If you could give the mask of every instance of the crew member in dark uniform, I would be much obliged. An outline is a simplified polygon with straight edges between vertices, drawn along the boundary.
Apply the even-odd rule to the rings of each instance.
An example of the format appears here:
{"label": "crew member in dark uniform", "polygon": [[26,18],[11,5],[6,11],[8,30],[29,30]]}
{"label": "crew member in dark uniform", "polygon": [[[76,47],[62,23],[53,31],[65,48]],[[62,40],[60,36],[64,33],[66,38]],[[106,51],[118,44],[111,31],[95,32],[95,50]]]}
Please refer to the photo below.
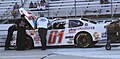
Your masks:
{"label": "crew member in dark uniform", "polygon": [[8,30],[8,33],[7,38],[5,44],[5,50],[11,50],[10,46],[10,42],[13,38],[12,39],[13,33],[14,31],[18,31],[17,34],[17,40],[16,45],[18,50],[22,50],[26,48],[24,47],[25,45],[25,38],[26,36],[25,25],[26,27],[25,22],[26,22],[23,14],[21,17],[21,19],[17,19],[17,20],[14,25],[10,26]]}
{"label": "crew member in dark uniform", "polygon": [[46,50],[46,40],[47,30],[49,22],[49,21],[45,16],[44,18],[44,14],[40,14],[40,18],[37,19],[37,26],[39,35],[41,39],[41,42],[42,46],[41,50]]}
{"label": "crew member in dark uniform", "polygon": [[25,20],[24,15],[21,15],[21,19],[19,24],[18,25],[17,40],[16,45],[17,46],[17,50],[25,50],[25,43],[26,35],[25,24]]}

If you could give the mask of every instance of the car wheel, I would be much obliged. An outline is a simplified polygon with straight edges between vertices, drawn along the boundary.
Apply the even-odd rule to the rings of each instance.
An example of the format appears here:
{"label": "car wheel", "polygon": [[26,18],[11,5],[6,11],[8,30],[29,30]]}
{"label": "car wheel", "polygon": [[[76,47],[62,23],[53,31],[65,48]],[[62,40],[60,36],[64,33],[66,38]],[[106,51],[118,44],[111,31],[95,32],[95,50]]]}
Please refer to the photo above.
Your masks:
{"label": "car wheel", "polygon": [[25,47],[26,49],[30,49],[34,47],[34,44],[32,39],[28,34],[26,37],[25,43]]}
{"label": "car wheel", "polygon": [[77,35],[76,38],[76,42],[78,47],[86,48],[87,47],[91,47],[92,45],[92,41],[93,43],[92,38],[88,33],[81,33]]}
{"label": "car wheel", "polygon": [[105,46],[106,51],[107,50],[111,50],[111,46],[108,42]]}

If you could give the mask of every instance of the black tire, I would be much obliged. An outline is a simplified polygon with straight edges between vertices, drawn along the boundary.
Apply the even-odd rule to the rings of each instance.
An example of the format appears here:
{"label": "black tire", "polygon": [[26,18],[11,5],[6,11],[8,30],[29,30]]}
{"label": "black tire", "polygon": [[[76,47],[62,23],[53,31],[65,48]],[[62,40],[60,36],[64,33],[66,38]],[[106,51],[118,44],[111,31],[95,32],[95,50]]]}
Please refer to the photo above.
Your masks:
{"label": "black tire", "polygon": [[87,47],[91,47],[93,43],[91,35],[87,33],[79,33],[76,37],[76,43],[78,47],[86,48]]}
{"label": "black tire", "polygon": [[94,41],[93,40],[92,45],[96,45],[94,44],[98,43],[98,41]]}
{"label": "black tire", "polygon": [[105,46],[106,51],[107,50],[111,50],[111,46],[108,42]]}
{"label": "black tire", "polygon": [[25,47],[26,49],[30,49],[34,48],[34,44],[32,38],[28,35],[26,36]]}

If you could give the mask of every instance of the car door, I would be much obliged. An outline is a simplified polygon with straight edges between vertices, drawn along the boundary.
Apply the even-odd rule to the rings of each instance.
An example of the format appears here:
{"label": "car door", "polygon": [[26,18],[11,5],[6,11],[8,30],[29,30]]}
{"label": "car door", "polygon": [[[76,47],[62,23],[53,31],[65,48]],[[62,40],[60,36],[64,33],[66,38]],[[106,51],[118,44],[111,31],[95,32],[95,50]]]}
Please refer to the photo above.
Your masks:
{"label": "car door", "polygon": [[61,21],[62,20],[58,21],[55,21],[52,23],[53,24],[48,27],[47,38],[47,45],[49,46],[60,45],[64,45],[64,40],[62,40],[66,37],[64,36],[65,34],[65,29],[66,21],[65,20]]}
{"label": "car door", "polygon": [[68,39],[68,43],[72,45],[73,43],[74,45],[74,38],[76,34],[76,33],[80,31],[79,28],[83,26],[83,23],[79,20],[72,19],[68,21],[68,28],[66,28],[67,33],[66,31],[67,36],[66,34],[66,39]]}

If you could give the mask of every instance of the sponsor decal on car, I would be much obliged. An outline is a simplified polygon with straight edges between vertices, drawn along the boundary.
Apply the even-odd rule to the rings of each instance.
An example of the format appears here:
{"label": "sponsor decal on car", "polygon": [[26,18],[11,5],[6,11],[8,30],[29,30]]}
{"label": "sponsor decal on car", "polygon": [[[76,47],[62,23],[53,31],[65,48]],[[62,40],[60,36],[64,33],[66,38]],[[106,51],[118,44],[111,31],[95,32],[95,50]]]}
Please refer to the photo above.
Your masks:
{"label": "sponsor decal on car", "polygon": [[75,33],[76,31],[76,29],[69,29],[69,33]]}
{"label": "sponsor decal on car", "polygon": [[107,34],[105,33],[101,33],[101,37],[104,38],[108,37],[107,36]]}
{"label": "sponsor decal on car", "polygon": [[88,26],[88,23],[85,23],[85,26]]}
{"label": "sponsor decal on car", "polygon": [[40,41],[40,39],[39,35],[36,35],[34,38],[35,41]]}
{"label": "sponsor decal on car", "polygon": [[97,39],[95,40],[100,39],[99,35],[100,36],[98,32],[94,32],[93,35],[94,39]]}
{"label": "sponsor decal on car", "polygon": [[29,31],[30,35],[34,35],[34,31]]}
{"label": "sponsor decal on car", "polygon": [[70,44],[74,42],[71,41],[67,41],[67,43],[69,43]]}
{"label": "sponsor decal on car", "polygon": [[83,30],[95,29],[95,27],[93,26],[91,27],[81,27],[78,29]]}
{"label": "sponsor decal on car", "polygon": [[67,39],[68,38],[73,38],[73,36],[66,36],[65,38]]}
{"label": "sponsor decal on car", "polygon": [[40,42],[39,41],[35,41],[35,44],[40,44]]}

